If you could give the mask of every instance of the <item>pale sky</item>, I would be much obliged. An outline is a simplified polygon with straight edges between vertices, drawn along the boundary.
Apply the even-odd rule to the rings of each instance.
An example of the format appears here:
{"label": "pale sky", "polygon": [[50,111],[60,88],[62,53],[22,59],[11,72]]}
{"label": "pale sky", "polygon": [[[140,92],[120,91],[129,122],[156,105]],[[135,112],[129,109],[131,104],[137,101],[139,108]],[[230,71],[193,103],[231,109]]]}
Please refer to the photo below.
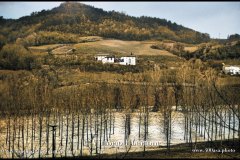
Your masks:
{"label": "pale sky", "polygon": [[[83,1],[82,3],[91,5],[97,8],[101,8],[104,10],[109,11],[113,10],[118,11],[122,11],[129,15],[138,17],[143,15],[152,17],[163,18],[184,26],[201,32],[210,34],[211,38],[227,38],[228,35],[237,33],[240,34],[240,2],[175,2],[95,2]],[[15,19],[19,18],[23,16],[30,15],[34,11],[38,11],[50,9],[58,6],[63,2],[58,2],[0,2],[0,16],[3,16],[5,18],[11,18]]]}

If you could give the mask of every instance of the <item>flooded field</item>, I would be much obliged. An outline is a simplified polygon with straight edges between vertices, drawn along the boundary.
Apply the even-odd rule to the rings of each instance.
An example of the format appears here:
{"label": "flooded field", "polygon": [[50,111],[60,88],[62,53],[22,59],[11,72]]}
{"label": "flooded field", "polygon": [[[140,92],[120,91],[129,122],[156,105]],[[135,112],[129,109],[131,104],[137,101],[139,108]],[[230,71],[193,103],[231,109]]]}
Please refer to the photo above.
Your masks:
{"label": "flooded field", "polygon": [[230,112],[222,111],[217,114],[209,112],[204,114],[198,113],[187,114],[184,112],[172,109],[170,117],[166,117],[162,111],[155,112],[145,111],[140,109],[133,112],[128,112],[112,110],[107,110],[103,113],[99,113],[92,110],[88,113],[74,112],[66,113],[57,111],[39,114],[32,114],[28,116],[14,116],[2,118],[0,128],[0,158],[26,158],[55,157],[69,156],[69,157],[89,155],[110,154],[115,154],[121,152],[126,153],[131,152],[155,150],[163,146],[178,144],[204,141],[221,140],[238,138],[239,122],[236,116]]}

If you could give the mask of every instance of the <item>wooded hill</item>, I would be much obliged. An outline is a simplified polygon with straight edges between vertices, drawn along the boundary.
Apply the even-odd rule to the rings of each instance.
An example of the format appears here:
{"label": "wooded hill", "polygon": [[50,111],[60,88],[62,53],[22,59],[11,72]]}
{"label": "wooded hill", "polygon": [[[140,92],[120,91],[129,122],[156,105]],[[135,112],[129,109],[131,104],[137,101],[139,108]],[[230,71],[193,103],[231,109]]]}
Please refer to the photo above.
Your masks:
{"label": "wooded hill", "polygon": [[[124,40],[147,40],[151,39],[160,40],[168,39],[180,42],[191,43],[209,42],[210,38],[208,34],[198,32],[164,19],[154,18],[144,16],[138,17],[129,16],[124,13],[113,11],[104,11],[103,9],[95,8],[91,6],[76,2],[66,2],[51,10],[43,10],[39,12],[34,12],[29,16],[25,16],[15,20],[0,18],[0,24],[1,28],[0,33],[0,42],[7,42],[24,41],[25,45],[38,45],[47,44],[54,40],[55,43],[72,43],[77,42],[76,36],[99,36],[107,38],[114,38]],[[40,40],[44,36],[44,41]]]}

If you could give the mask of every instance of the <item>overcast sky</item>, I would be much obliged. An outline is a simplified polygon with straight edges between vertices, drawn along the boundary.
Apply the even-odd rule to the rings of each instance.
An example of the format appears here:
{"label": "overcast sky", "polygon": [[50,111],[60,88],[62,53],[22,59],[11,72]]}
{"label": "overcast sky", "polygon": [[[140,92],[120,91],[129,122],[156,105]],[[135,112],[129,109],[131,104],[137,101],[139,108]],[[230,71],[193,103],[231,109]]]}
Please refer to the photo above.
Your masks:
{"label": "overcast sky", "polygon": [[[148,16],[162,18],[175,22],[184,26],[201,32],[210,34],[211,38],[227,38],[228,35],[237,33],[240,34],[240,2],[175,2],[88,2],[86,1],[81,3],[83,3],[91,5],[97,8],[101,8],[108,11],[114,10],[117,11],[122,11],[129,15],[138,17],[143,15]],[[61,2],[0,2],[0,16],[3,16],[5,18],[11,18],[16,19],[26,15],[30,15],[34,11],[40,11],[43,9],[50,9],[59,6]]]}

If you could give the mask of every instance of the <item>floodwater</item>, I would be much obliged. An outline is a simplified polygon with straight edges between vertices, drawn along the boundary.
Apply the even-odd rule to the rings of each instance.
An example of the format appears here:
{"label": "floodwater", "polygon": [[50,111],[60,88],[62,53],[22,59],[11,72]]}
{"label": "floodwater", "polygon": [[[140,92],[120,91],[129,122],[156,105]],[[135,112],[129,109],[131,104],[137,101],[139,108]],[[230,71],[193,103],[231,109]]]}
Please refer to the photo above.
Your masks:
{"label": "floodwater", "polygon": [[[69,114],[68,119],[66,115],[54,116],[52,114],[47,124],[46,117],[43,117],[42,124],[42,130],[40,133],[40,123],[38,115],[33,118],[31,116],[25,117],[23,122],[22,118],[16,119],[15,124],[13,119],[11,119],[10,129],[7,129],[8,119],[2,120],[0,127],[0,158],[25,158],[52,157],[52,151],[55,151],[55,156],[66,156],[95,155],[102,154],[115,154],[121,152],[128,152],[144,151],[144,145],[146,150],[154,150],[159,148],[159,146],[166,146],[167,141],[166,137],[166,133],[164,129],[164,121],[163,114],[159,112],[149,112],[147,124],[147,129],[145,134],[146,124],[144,120],[144,114],[137,112],[130,113],[130,133],[127,139],[125,132],[126,128],[125,123],[127,113],[121,112],[111,112],[113,113],[102,116],[102,124],[101,121],[101,116],[93,113],[87,117],[84,115],[80,115],[78,120],[78,115]],[[192,141],[206,141],[210,138],[217,139],[237,138],[238,123],[238,119],[231,114],[224,117],[225,122],[225,128],[221,120],[217,119],[218,124],[216,125],[206,120],[206,127],[197,120],[193,121],[191,129]],[[186,143],[186,139],[184,139],[185,131],[185,121],[184,114],[179,111],[172,111],[171,118],[171,126],[170,143],[171,145],[175,144]],[[53,136],[53,128],[48,126],[53,124],[57,126]],[[198,131],[195,130],[195,124],[198,124]],[[83,117],[85,117],[84,130],[83,129]],[[226,124],[230,124],[230,128],[234,128],[236,130],[230,129]],[[235,124],[233,124],[233,118],[235,118]],[[205,130],[205,139],[203,134]],[[53,148],[53,144],[55,144],[55,149]],[[67,118],[69,126],[67,126]],[[214,137],[207,137],[212,135]]]}

